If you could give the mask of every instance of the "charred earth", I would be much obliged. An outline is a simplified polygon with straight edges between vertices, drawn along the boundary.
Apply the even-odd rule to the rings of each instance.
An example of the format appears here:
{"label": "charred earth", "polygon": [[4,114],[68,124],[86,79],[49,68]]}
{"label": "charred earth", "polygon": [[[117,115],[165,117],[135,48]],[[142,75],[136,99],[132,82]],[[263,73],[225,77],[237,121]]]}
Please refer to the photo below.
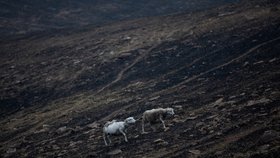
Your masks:
{"label": "charred earth", "polygon": [[[1,111],[0,132],[0,157],[278,157],[280,149],[280,110],[279,106],[280,100],[280,2],[275,0],[258,0],[256,1],[241,1],[237,3],[220,6],[210,9],[165,16],[147,17],[117,22],[105,26],[88,28],[77,32],[37,34],[9,40],[2,40],[0,44],[1,97],[0,104]],[[165,120],[169,130],[164,131],[160,128],[155,132],[149,131],[149,134],[141,135],[140,121],[128,129],[128,142],[118,141],[119,137],[112,137],[114,143],[106,148],[102,138],[102,126],[107,120],[122,119],[132,116],[139,119],[145,110],[158,107],[174,107],[176,116]]]}

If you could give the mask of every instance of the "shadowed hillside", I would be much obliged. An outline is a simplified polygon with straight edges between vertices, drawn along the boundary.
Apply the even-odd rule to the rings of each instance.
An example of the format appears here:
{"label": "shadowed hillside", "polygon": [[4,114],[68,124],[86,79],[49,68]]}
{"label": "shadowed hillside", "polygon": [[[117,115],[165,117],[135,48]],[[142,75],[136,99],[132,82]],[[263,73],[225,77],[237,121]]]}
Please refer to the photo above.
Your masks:
{"label": "shadowed hillside", "polygon": [[[1,118],[0,153],[1,157],[188,157],[275,157],[279,155],[280,140],[279,103],[280,93],[279,89],[280,67],[280,3],[275,0],[258,0],[256,1],[244,1],[207,10],[173,15],[128,20],[108,25],[67,34],[39,34],[12,41],[5,41],[0,44],[1,98]],[[114,119],[122,120],[132,115],[138,120],[145,110],[159,107],[174,107],[176,116],[165,120],[169,130],[164,131],[160,128],[155,132],[148,128],[149,134],[141,134],[140,121],[128,129],[128,143],[123,142],[123,137],[112,137],[113,144],[105,147],[102,136],[102,126],[106,121]]]}
{"label": "shadowed hillside", "polygon": [[134,1],[128,0],[78,0],[80,1],[72,0],[1,0],[0,5],[0,31],[1,35],[0,39],[2,40],[18,38],[19,35],[24,37],[25,36],[35,35],[43,32],[47,34],[54,31],[58,32],[66,29],[70,32],[76,32],[71,29],[81,29],[87,26],[102,26],[105,24],[111,23],[115,21],[131,19],[142,17],[154,16],[172,14],[180,12],[190,12],[218,6],[224,4],[239,1],[237,0],[214,0],[210,1],[204,0],[195,0],[197,1],[187,0],[141,0]]}

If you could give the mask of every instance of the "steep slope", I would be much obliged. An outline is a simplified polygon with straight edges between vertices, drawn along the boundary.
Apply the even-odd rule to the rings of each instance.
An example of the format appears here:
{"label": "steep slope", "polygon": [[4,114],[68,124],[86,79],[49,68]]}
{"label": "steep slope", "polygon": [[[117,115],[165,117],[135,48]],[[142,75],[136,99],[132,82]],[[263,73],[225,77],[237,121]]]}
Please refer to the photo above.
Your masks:
{"label": "steep slope", "polygon": [[73,28],[80,29],[83,27],[88,25],[99,26],[116,21],[131,19],[142,17],[172,14],[184,11],[188,11],[188,12],[206,9],[228,3],[236,2],[238,0],[214,0],[210,1],[204,0],[198,0],[194,1],[190,0],[174,0],[170,1],[166,0],[140,0],[136,1],[126,0],[78,0],[80,1],[72,0],[59,0],[61,1],[53,0],[1,0],[0,5],[0,26],[1,40],[5,40],[8,38],[18,38],[18,36],[27,36],[36,34],[40,32],[48,33],[57,30],[61,30],[70,29],[72,31]]}
{"label": "steep slope", "polygon": [[[279,89],[280,11],[280,2],[271,0],[260,0],[252,2],[244,2],[195,13],[126,21],[104,27],[66,35],[38,35],[20,40],[1,43],[1,104],[1,144],[0,153],[2,157],[166,157],[277,157],[279,153],[279,126],[279,103],[280,93]],[[118,137],[113,138],[113,144],[105,148],[100,127],[109,119],[123,119],[129,116],[140,118],[144,110],[157,107],[174,107],[176,116],[166,121],[169,128],[166,132],[160,129],[147,135],[140,135],[140,122],[128,130],[129,143],[118,141]]]}

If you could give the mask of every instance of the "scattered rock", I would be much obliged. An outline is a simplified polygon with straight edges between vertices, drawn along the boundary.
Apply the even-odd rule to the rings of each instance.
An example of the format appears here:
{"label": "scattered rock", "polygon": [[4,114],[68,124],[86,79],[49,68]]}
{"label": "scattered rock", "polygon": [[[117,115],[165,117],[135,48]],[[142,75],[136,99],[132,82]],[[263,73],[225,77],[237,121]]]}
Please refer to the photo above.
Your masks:
{"label": "scattered rock", "polygon": [[76,141],[78,142],[71,141],[69,145],[69,147],[73,147],[72,148],[77,146],[77,144],[80,144],[84,142],[82,141]]}
{"label": "scattered rock", "polygon": [[132,55],[132,53],[126,53],[128,52],[124,53],[121,53],[119,57],[120,58],[127,57]]}
{"label": "scattered rock", "polygon": [[266,90],[265,88],[265,92],[271,91],[272,89],[271,88],[267,88]]}
{"label": "scattered rock", "polygon": [[261,113],[263,114],[258,114],[258,116],[267,116],[269,114],[267,113]]}
{"label": "scattered rock", "polygon": [[192,128],[188,127],[190,128],[185,129],[183,132],[185,133],[192,130]]}
{"label": "scattered rock", "polygon": [[164,142],[164,140],[163,140],[159,138],[160,139],[157,139],[153,142],[155,143]]}
{"label": "scattered rock", "polygon": [[258,100],[252,100],[248,101],[247,105],[245,106],[251,106],[257,104],[265,104],[270,102],[271,100],[266,98],[262,98]]}
{"label": "scattered rock", "polygon": [[163,145],[164,146],[168,145],[168,142],[164,141],[165,140],[158,138],[160,139],[157,139],[153,142],[158,145]]}
{"label": "scattered rock", "polygon": [[259,61],[252,64],[255,65],[256,65],[264,63],[264,61],[260,60],[262,61]]}
{"label": "scattered rock", "polygon": [[33,132],[34,134],[43,133],[49,131],[49,130],[50,129],[47,128],[43,129],[37,130]]}
{"label": "scattered rock", "polygon": [[[167,127],[163,130],[166,131],[167,131],[171,128]],[[173,126],[173,124],[169,124],[169,126]]]}
{"label": "scattered rock", "polygon": [[116,53],[114,51],[110,51],[110,55],[114,55]]}
{"label": "scattered rock", "polygon": [[267,130],[269,131],[265,131],[263,135],[260,137],[260,141],[264,143],[268,143],[273,140],[277,138],[278,136],[279,138],[279,132],[278,132],[274,130]]}
{"label": "scattered rock", "polygon": [[270,145],[268,144],[264,144],[266,145],[261,146],[258,148],[261,153],[265,152],[266,151],[270,148]]}
{"label": "scattered rock", "polygon": [[233,105],[237,102],[234,100],[229,101],[225,102],[225,104]]}
{"label": "scattered rock", "polygon": [[50,126],[51,125],[43,124],[42,127],[43,128],[34,132],[35,134],[39,133],[48,132],[50,129],[49,130]]}
{"label": "scattered rock", "polygon": [[100,125],[99,123],[94,122],[92,123],[87,125],[87,127],[94,129],[98,128]]}
{"label": "scattered rock", "polygon": [[63,150],[59,152],[57,156],[63,156],[67,153],[69,152],[67,150]]}
{"label": "scattered rock", "polygon": [[17,151],[16,148],[10,148],[5,152],[8,154],[15,153]]}
{"label": "scattered rock", "polygon": [[194,120],[194,119],[198,118],[198,116],[194,116],[192,117],[187,117],[186,120]]}
{"label": "scattered rock", "polygon": [[202,122],[200,122],[196,124],[195,127],[199,127],[204,125],[204,123]]}
{"label": "scattered rock", "polygon": [[122,39],[127,40],[133,39],[129,36],[127,36]]}
{"label": "scattered rock", "polygon": [[73,59],[73,64],[76,65],[80,63],[81,61],[82,60],[75,59],[74,61]]}
{"label": "scattered rock", "polygon": [[223,135],[223,133],[221,132],[217,132],[216,135],[219,136]]}
{"label": "scattered rock", "polygon": [[61,148],[57,145],[52,145],[52,149],[57,150],[59,150]]}
{"label": "scattered rock", "polygon": [[156,99],[160,98],[160,96],[155,96],[157,97],[153,97],[149,99],[149,101],[158,100]]}
{"label": "scattered rock", "polygon": [[200,150],[189,150],[189,152],[196,155],[200,155],[201,154]]}
{"label": "scattered rock", "polygon": [[235,99],[237,97],[235,96],[230,96],[229,99]]}
{"label": "scattered rock", "polygon": [[91,130],[83,132],[83,134],[94,134],[96,131],[96,129],[91,129]]}
{"label": "scattered rock", "polygon": [[173,107],[177,109],[179,110],[182,110],[184,108],[180,105],[177,105]]}
{"label": "scattered rock", "polygon": [[217,115],[213,115],[206,118],[207,119],[212,119],[216,117],[217,117]]}
{"label": "scattered rock", "polygon": [[10,69],[15,69],[16,66],[12,65],[14,66],[10,66]]}
{"label": "scattered rock", "polygon": [[117,149],[113,150],[107,153],[107,155],[117,155],[122,153],[122,150],[120,149]]}
{"label": "scattered rock", "polygon": [[67,131],[67,127],[65,126],[61,127],[55,131],[58,133],[59,134],[63,133]]}
{"label": "scattered rock", "polygon": [[272,58],[274,59],[269,60],[269,63],[271,63],[279,59],[275,58]]}
{"label": "scattered rock", "polygon": [[243,65],[243,67],[247,67],[245,66],[249,65],[249,62],[245,62]]}
{"label": "scattered rock", "polygon": [[213,105],[215,106],[220,105],[223,103],[223,98],[219,98],[219,99],[215,101]]}
{"label": "scattered rock", "polygon": [[180,123],[185,122],[185,120],[177,118],[174,118],[172,121],[176,123]]}
{"label": "scattered rock", "polygon": [[45,128],[49,128],[50,126],[51,125],[43,124],[42,127]]}

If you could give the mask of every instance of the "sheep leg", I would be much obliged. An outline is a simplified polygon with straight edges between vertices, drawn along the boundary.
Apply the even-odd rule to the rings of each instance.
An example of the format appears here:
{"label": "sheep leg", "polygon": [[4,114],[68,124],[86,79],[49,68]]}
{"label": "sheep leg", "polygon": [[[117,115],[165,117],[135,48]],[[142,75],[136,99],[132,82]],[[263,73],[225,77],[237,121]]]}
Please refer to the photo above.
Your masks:
{"label": "sheep leg", "polygon": [[142,122],[142,134],[146,134],[147,132],[146,133],[144,127],[145,125],[145,121],[143,117]]}
{"label": "sheep leg", "polygon": [[128,142],[126,135],[124,131],[120,129],[119,131],[124,135],[126,143],[127,142]]}
{"label": "sheep leg", "polygon": [[165,129],[166,129],[165,123],[162,118],[162,116],[160,116],[160,121],[162,122],[164,130]]}
{"label": "sheep leg", "polygon": [[103,133],[103,137],[106,147],[108,144],[106,141],[106,135],[104,131]]}
{"label": "sheep leg", "polygon": [[107,139],[109,140],[109,144],[113,143],[112,142],[109,135],[107,135]]}
{"label": "sheep leg", "polygon": [[153,132],[156,132],[156,127],[154,125],[150,124],[151,128],[152,128]]}

